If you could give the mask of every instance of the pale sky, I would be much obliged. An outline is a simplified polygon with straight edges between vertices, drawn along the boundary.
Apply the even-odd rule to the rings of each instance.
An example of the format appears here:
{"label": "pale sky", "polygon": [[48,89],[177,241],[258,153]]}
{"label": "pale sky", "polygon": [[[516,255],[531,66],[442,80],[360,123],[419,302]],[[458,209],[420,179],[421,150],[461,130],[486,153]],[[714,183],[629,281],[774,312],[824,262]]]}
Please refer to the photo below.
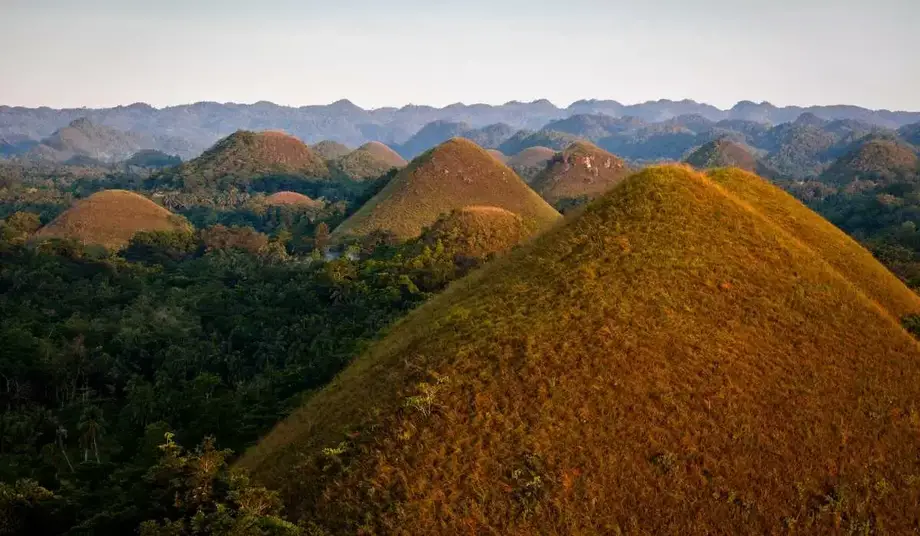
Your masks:
{"label": "pale sky", "polygon": [[852,104],[873,108],[920,110],[920,0],[555,0],[320,0],[0,0],[0,104],[63,107],[104,107],[143,101],[159,107],[205,100],[248,103],[265,100],[287,105],[325,104],[345,97],[366,108],[414,103],[441,106],[455,102],[499,104],[511,100],[529,101],[545,97],[561,107],[581,98],[614,99],[627,104],[662,98],[689,98],[727,108],[739,100],[769,101],[777,105]]}

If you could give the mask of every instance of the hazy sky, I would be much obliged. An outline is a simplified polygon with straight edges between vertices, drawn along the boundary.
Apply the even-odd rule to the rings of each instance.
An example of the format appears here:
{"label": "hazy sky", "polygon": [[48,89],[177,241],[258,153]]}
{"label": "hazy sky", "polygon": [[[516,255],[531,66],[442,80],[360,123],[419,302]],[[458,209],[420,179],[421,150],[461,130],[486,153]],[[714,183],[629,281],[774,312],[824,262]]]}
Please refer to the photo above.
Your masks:
{"label": "hazy sky", "polygon": [[0,104],[101,107],[142,101],[161,106],[205,100],[243,102],[266,100],[288,105],[321,104],[347,97],[362,107],[414,104],[489,103],[546,98],[561,106],[582,98],[608,98],[630,103],[661,98],[691,98],[727,108],[740,99],[787,104],[855,104],[875,108],[920,110],[920,0],[552,0],[321,0],[0,0]]}

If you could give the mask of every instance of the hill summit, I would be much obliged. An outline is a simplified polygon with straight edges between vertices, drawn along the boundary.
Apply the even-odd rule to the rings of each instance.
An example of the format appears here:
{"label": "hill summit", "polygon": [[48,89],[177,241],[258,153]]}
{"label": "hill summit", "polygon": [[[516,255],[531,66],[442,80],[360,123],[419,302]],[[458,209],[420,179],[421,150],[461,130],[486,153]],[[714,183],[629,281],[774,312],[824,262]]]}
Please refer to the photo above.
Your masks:
{"label": "hill summit", "polygon": [[309,147],[316,154],[326,161],[336,159],[346,155],[352,151],[349,147],[339,142],[328,140],[323,140]]}
{"label": "hill summit", "polygon": [[532,187],[551,204],[567,198],[593,198],[603,193],[632,172],[623,160],[603,150],[588,142],[578,141],[570,145],[551,159],[544,170],[531,182]]}
{"label": "hill summit", "polygon": [[102,245],[109,249],[118,249],[126,245],[138,231],[169,230],[176,230],[188,228],[188,224],[182,217],[175,215],[152,201],[136,193],[123,190],[104,190],[78,201],[74,205],[38,231],[35,238],[54,238],[73,239],[86,244]]}
{"label": "hill summit", "polygon": [[759,167],[757,160],[748,148],[727,138],[721,138],[704,144],[688,156],[685,162],[698,169],[705,169],[727,167],[734,167],[752,172],[757,172]]}
{"label": "hill summit", "polygon": [[872,139],[860,145],[841,157],[821,175],[821,180],[844,186],[856,181],[890,182],[896,179],[920,175],[920,162],[917,155],[911,147],[893,140],[885,139]]}
{"label": "hill summit", "polygon": [[356,180],[372,179],[382,176],[392,169],[405,167],[407,163],[400,155],[383,143],[377,142],[369,142],[336,160],[334,166],[346,176]]}
{"label": "hill summit", "polygon": [[333,231],[333,238],[340,239],[349,236],[361,236],[378,229],[392,232],[400,238],[407,239],[419,236],[423,228],[432,224],[443,214],[471,205],[486,205],[500,207],[520,216],[529,234],[545,229],[559,219],[560,215],[534,192],[512,171],[476,144],[461,138],[454,138],[422,154],[401,171],[375,196]]}
{"label": "hill summit", "polygon": [[[400,322],[338,377],[270,433],[240,461],[260,482],[279,489],[291,515],[314,521],[332,533],[403,534],[766,534],[786,532],[790,524],[803,533],[847,533],[878,525],[895,534],[913,531],[920,492],[917,424],[920,346],[899,324],[894,305],[918,312],[920,300],[855,242],[784,193],[756,177],[736,170],[707,176],[685,167],[654,167],[631,176],[566,223],[455,284]],[[884,287],[884,299],[862,283]]]}
{"label": "hill summit", "polygon": [[324,161],[300,140],[283,132],[273,131],[254,132],[240,130],[219,141],[200,156],[179,166],[174,172],[182,184],[187,187],[215,182],[225,178],[246,179],[275,174],[286,175],[297,175],[307,177],[327,177],[328,169]]}

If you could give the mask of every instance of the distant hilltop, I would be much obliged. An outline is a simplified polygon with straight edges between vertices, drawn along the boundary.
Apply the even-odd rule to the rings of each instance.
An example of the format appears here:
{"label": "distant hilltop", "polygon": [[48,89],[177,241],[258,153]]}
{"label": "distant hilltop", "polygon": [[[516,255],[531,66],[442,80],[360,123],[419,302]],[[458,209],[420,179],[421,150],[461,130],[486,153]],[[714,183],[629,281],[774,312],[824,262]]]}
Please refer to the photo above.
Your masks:
{"label": "distant hilltop", "polygon": [[516,129],[538,130],[550,122],[581,114],[601,114],[616,117],[634,117],[646,122],[658,122],[685,115],[696,115],[709,121],[742,120],[773,124],[792,122],[805,112],[824,120],[850,119],[862,121],[881,127],[894,129],[920,121],[920,112],[873,110],[850,105],[810,106],[776,106],[768,102],[742,101],[726,110],[692,100],[659,100],[627,105],[614,100],[579,100],[562,109],[545,99],[528,102],[511,101],[501,105],[455,103],[441,108],[411,104],[398,108],[364,109],[344,99],[330,104],[293,107],[262,101],[251,104],[204,102],[159,108],[142,103],[99,109],[79,108],[61,109],[0,106],[0,138],[15,134],[39,141],[75,120],[86,118],[96,124],[127,131],[157,135],[168,135],[188,140],[200,151],[236,130],[260,130],[283,127],[289,133],[309,143],[330,139],[355,147],[370,141],[380,141],[389,145],[402,144],[427,124],[439,120],[467,123],[472,129],[502,123]]}

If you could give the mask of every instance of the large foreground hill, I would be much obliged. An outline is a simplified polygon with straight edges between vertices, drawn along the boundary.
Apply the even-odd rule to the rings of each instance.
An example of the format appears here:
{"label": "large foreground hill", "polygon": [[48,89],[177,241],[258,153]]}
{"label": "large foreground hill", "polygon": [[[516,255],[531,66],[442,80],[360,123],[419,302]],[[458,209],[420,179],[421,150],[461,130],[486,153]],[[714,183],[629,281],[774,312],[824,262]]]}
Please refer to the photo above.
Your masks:
{"label": "large foreground hill", "polygon": [[918,417],[920,346],[899,324],[899,315],[920,310],[920,300],[853,241],[783,193],[753,175],[731,170],[704,175],[683,167],[650,168],[625,180],[571,221],[465,279],[409,316],[242,458],[257,480],[280,489],[292,515],[312,520],[336,534],[734,534],[871,532],[908,533],[916,528],[920,486]]}

